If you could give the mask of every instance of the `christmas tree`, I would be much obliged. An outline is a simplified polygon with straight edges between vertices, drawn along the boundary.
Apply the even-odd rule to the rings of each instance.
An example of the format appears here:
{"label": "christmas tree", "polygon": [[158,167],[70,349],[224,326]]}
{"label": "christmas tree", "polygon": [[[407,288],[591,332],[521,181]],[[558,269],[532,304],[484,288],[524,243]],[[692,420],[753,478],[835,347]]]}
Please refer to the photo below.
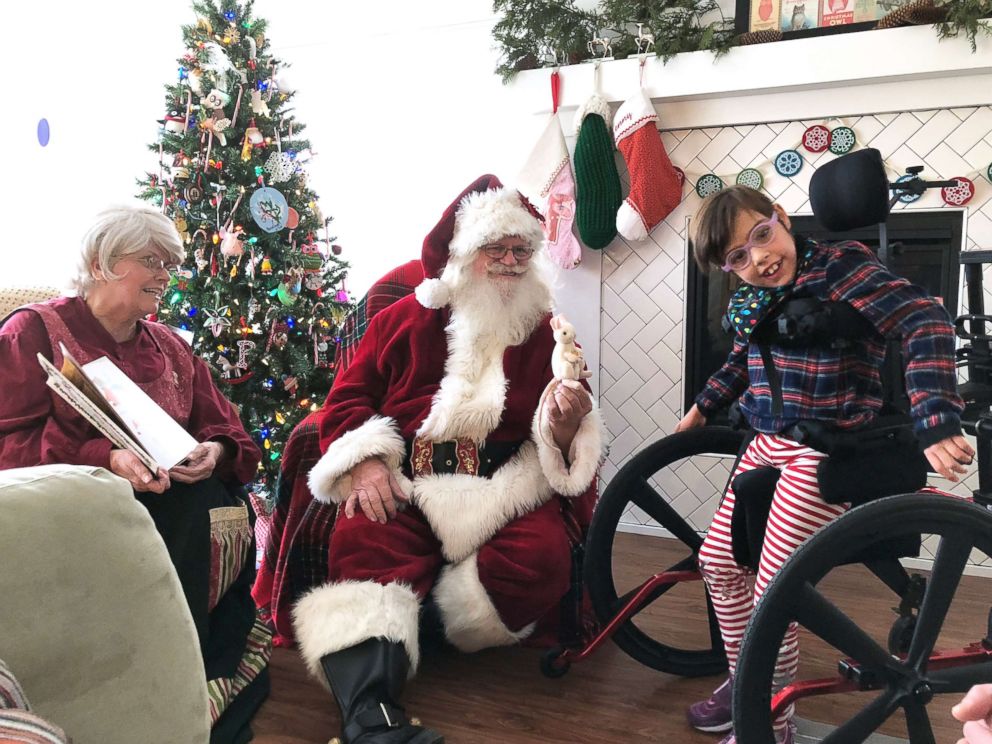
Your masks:
{"label": "christmas tree", "polygon": [[229,0],[199,0],[193,4],[197,22],[182,29],[186,52],[179,60],[178,81],[166,86],[166,111],[159,141],[149,147],[159,155],[159,172],[140,180],[141,197],[159,206],[174,222],[187,247],[187,261],[174,276],[157,319],[192,333],[193,350],[214,369],[221,389],[239,407],[243,424],[264,450],[256,489],[271,494],[284,444],[297,421],[322,403],[330,386],[338,329],[350,306],[344,282],[346,267],[317,205],[317,196],[307,187],[305,167],[313,155],[290,106],[293,94],[280,79],[281,62],[269,54],[265,20],[252,18],[252,1],[242,4]]}

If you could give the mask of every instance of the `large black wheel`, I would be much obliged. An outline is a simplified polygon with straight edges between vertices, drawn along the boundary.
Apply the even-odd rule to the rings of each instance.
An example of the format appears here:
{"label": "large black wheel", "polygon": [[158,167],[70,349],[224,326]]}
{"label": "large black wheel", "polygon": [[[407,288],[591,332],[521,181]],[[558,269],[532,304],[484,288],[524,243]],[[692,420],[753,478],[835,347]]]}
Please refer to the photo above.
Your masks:
{"label": "large black wheel", "polygon": [[[890,497],[853,509],[812,537],[792,555],[769,585],[746,628],[736,674],[733,701],[735,731],[739,744],[773,744],[770,708],[772,676],[778,650],[789,622],[795,621],[819,639],[835,650],[837,660],[854,660],[846,666],[852,679],[861,681],[864,692],[847,693],[852,709],[840,715],[837,728],[823,739],[823,744],[861,744],[901,709],[910,744],[934,744],[935,737],[926,706],[935,694],[962,694],[973,684],[992,681],[992,662],[985,661],[964,666],[928,670],[928,663],[973,549],[992,557],[992,514],[978,506],[946,495],[910,494]],[[933,567],[905,656],[897,659],[885,648],[884,634],[873,634],[856,624],[840,605],[843,597],[827,598],[824,578],[835,567],[856,559],[862,550],[892,538],[921,535],[933,549]],[[987,629],[979,623],[970,641],[982,639]],[[865,587],[856,602],[871,601],[871,587]],[[945,712],[952,700],[938,703]],[[895,717],[888,727],[904,725]],[[891,604],[891,593],[882,606]]]}
{"label": "large black wheel", "polygon": [[[603,625],[611,620],[644,581],[662,570],[694,570],[702,538],[669,503],[676,494],[666,494],[663,484],[680,468],[688,466],[709,475],[708,487],[720,489],[724,483],[714,483],[722,475],[724,482],[745,435],[724,427],[703,427],[665,437],[637,454],[613,478],[599,500],[587,536],[584,573],[596,615]],[[701,581],[659,588],[639,613],[621,626],[613,637],[617,645],[636,660],[655,669],[680,676],[694,677],[718,674],[727,668],[718,626]],[[635,565],[625,555],[624,539],[636,536],[618,535],[617,528],[623,514],[633,504],[675,537],[665,549],[665,555],[658,563]],[[698,613],[698,617],[687,617],[687,611]],[[715,463],[724,467],[714,472]]]}

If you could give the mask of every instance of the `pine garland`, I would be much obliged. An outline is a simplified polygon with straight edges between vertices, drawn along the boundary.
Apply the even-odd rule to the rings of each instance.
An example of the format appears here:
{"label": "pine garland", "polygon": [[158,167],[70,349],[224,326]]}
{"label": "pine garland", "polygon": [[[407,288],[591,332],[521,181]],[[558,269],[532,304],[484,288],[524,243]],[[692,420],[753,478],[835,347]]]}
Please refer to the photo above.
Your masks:
{"label": "pine garland", "polygon": [[992,36],[992,24],[988,21],[992,13],[992,0],[952,0],[941,7],[948,9],[947,17],[941,22],[934,24],[940,39],[955,38],[962,34],[966,37],[970,44],[972,53],[977,52],[977,37],[980,33],[985,36]]}
{"label": "pine garland", "polygon": [[734,45],[733,20],[724,17],[716,0],[600,0],[595,12],[583,11],[575,6],[574,0],[494,0],[494,11],[504,15],[494,27],[493,35],[503,52],[497,71],[505,83],[518,71],[557,64],[572,64],[594,57],[588,43],[594,38],[610,38],[613,58],[624,58],[637,53],[638,22],[642,24],[644,31],[653,34],[655,41],[649,51],[667,61],[680,52],[708,50],[720,57]]}

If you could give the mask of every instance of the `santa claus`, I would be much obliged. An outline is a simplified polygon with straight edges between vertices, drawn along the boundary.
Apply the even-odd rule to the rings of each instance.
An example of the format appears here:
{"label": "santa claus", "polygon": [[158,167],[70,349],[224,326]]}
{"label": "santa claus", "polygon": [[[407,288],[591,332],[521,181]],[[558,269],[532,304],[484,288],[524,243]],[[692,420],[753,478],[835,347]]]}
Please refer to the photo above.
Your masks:
{"label": "santa claus", "polygon": [[341,506],[329,550],[329,582],[305,595],[293,610],[297,639],[310,672],[330,686],[340,706],[345,744],[442,743],[440,734],[410,722],[397,700],[404,682],[417,667],[422,606],[437,614],[448,642],[465,652],[521,642],[554,611],[569,588],[571,560],[561,501],[590,495],[603,454],[602,420],[585,386],[575,381],[558,382],[542,404],[542,392],[552,380],[551,266],[544,249],[542,227],[530,205],[492,176],[481,176],[456,199],[424,241],[422,260],[427,279],[410,295],[374,316],[350,366],[336,382],[323,410],[320,428],[322,456],[308,478],[316,499]]}

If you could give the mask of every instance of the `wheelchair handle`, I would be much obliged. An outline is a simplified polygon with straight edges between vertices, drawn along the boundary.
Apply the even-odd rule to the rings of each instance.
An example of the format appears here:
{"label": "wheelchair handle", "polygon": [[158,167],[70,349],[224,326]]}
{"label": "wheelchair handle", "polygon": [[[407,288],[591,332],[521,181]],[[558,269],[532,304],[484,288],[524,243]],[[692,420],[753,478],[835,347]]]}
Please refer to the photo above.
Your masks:
{"label": "wheelchair handle", "polygon": [[954,322],[956,336],[967,340],[980,341],[992,341],[992,335],[984,334],[977,334],[965,330],[965,323],[973,324],[976,323],[992,323],[992,315],[980,314],[965,314],[957,317]]}

